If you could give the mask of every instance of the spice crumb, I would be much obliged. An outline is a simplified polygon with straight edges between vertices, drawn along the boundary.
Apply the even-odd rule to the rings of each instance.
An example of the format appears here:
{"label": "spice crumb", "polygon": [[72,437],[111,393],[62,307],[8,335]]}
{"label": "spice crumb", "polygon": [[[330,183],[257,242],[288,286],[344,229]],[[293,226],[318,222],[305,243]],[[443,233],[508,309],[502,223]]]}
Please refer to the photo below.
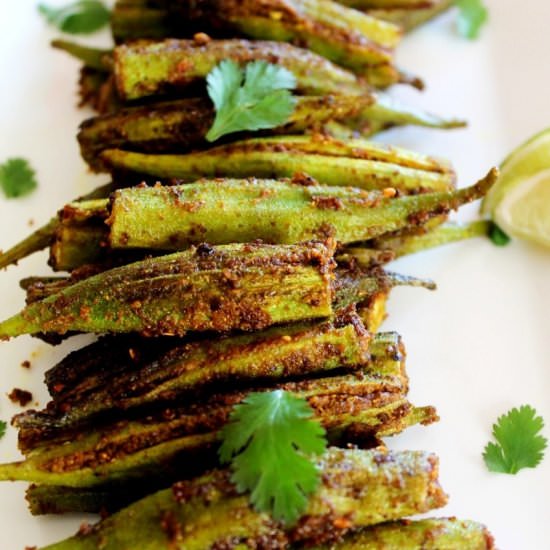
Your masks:
{"label": "spice crumb", "polygon": [[19,388],[15,388],[8,394],[8,398],[14,403],[18,404],[22,407],[26,406],[33,400],[33,396],[31,392]]}

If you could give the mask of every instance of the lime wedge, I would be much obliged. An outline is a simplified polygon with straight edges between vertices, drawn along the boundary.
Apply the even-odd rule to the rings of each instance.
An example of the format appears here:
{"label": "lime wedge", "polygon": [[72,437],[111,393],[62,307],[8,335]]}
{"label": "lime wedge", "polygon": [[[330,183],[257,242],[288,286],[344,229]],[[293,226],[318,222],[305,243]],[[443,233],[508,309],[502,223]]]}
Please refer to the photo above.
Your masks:
{"label": "lime wedge", "polygon": [[501,166],[501,174],[499,179],[484,199],[482,205],[482,213],[490,216],[506,233],[550,246],[550,127],[533,137],[512,152],[504,161]]}

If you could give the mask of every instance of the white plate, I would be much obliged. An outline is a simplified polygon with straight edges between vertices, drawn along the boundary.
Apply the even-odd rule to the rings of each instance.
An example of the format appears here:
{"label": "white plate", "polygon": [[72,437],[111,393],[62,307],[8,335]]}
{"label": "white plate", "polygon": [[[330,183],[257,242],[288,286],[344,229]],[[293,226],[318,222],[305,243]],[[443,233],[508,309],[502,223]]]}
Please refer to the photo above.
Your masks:
{"label": "white plate", "polygon": [[[440,288],[436,293],[415,289],[397,289],[392,296],[386,328],[402,332],[408,350],[412,400],[418,404],[435,404],[442,420],[434,426],[413,429],[389,441],[390,447],[434,450],[441,458],[442,484],[450,496],[449,506],[431,515],[451,515],[483,521],[495,535],[499,549],[538,550],[550,547],[548,492],[550,485],[550,458],[536,469],[522,471],[516,477],[488,473],[480,457],[497,416],[525,402],[534,405],[550,424],[550,362],[548,355],[550,336],[550,251],[517,242],[502,250],[481,239],[402,259],[395,267],[398,271],[435,278]],[[463,185],[470,183],[526,138],[550,124],[550,33],[550,4],[544,0],[487,0],[492,17],[480,40],[471,43],[456,36],[452,14],[445,15],[405,39],[397,54],[400,65],[424,77],[429,88],[422,94],[402,88],[394,93],[437,113],[462,115],[471,122],[467,130],[447,132],[403,128],[384,134],[383,140],[453,159]],[[7,201],[0,197],[0,247],[8,247],[30,231],[29,220],[42,224],[66,201],[106,180],[90,176],[79,156],[75,136],[77,125],[88,113],[76,109],[75,83],[78,64],[47,46],[54,36],[37,15],[34,0],[6,0],[0,29],[0,107],[1,111],[0,160],[13,156],[30,158],[38,173],[41,188],[28,199]],[[42,373],[79,341],[53,348],[27,336],[0,345],[1,376],[0,417],[7,420],[18,411],[5,396],[14,386],[31,390],[40,406],[46,402]],[[25,483],[0,485],[0,548],[8,550],[54,542],[74,532],[84,517],[36,518],[29,515],[23,498]],[[45,254],[39,254],[0,274],[2,319],[19,310],[25,298],[17,283],[24,276],[48,273]],[[0,445],[0,461],[17,459],[15,431],[11,427]],[[478,207],[469,207],[460,217],[474,217]],[[27,358],[33,367],[28,371],[19,366]]]}

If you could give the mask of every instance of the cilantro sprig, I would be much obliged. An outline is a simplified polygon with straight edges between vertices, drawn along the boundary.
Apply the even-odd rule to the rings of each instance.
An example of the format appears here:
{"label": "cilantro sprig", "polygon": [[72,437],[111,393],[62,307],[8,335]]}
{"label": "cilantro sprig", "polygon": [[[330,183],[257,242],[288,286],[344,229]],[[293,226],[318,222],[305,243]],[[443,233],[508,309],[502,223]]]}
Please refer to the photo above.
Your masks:
{"label": "cilantro sprig", "polygon": [[227,134],[247,130],[253,131],[272,128],[286,123],[295,106],[295,100],[290,91],[296,87],[296,80],[293,74],[285,68],[262,61],[255,61],[247,64],[244,69],[232,60],[224,60],[210,71],[207,77],[207,89],[216,109],[215,121],[206,136],[207,141],[212,142]]}
{"label": "cilantro sprig", "polygon": [[37,183],[34,170],[30,165],[28,161],[22,158],[11,158],[0,165],[0,186],[4,194],[8,198],[18,198],[29,194],[37,188]]}
{"label": "cilantro sprig", "polygon": [[0,439],[3,438],[6,432],[7,427],[7,423],[5,421],[1,421],[0,419]]}
{"label": "cilantro sprig", "polygon": [[466,38],[472,40],[478,38],[481,29],[488,19],[488,11],[482,0],[457,0],[457,6],[459,10],[457,24],[459,33]]}
{"label": "cilantro sprig", "polygon": [[99,30],[108,24],[110,19],[110,11],[104,3],[99,0],[79,0],[61,7],[53,7],[46,4],[39,4],[38,9],[48,22],[63,32],[71,34],[90,34]]}
{"label": "cilantro sprig", "polygon": [[482,456],[489,471],[502,473],[513,474],[524,468],[534,468],[542,461],[547,444],[547,439],[539,433],[545,425],[542,417],[538,416],[535,409],[528,405],[524,405],[519,408],[514,408],[506,414],[499,417],[497,423],[493,425],[493,436],[497,443],[492,442],[488,443]]}
{"label": "cilantro sprig", "polygon": [[240,404],[234,407],[229,423],[221,430],[222,444],[219,451],[221,463],[230,463],[233,471],[232,478],[239,492],[250,491],[251,502],[257,510],[270,513],[275,520],[291,525],[298,519],[307,506],[308,498],[319,486],[320,474],[312,460],[314,456],[323,454],[327,445],[324,428],[312,418],[313,412],[307,401],[282,390],[269,392],[252,393]]}

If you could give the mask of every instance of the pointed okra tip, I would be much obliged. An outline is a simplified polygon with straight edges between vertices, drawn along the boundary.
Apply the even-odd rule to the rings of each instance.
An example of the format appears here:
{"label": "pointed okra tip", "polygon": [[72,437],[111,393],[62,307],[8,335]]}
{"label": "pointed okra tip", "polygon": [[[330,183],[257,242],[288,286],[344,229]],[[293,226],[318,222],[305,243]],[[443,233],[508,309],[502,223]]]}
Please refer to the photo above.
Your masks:
{"label": "pointed okra tip", "polygon": [[498,179],[500,174],[499,169],[495,167],[492,167],[485,177],[478,181],[473,187],[476,193],[480,196],[484,196],[495,183]]}

